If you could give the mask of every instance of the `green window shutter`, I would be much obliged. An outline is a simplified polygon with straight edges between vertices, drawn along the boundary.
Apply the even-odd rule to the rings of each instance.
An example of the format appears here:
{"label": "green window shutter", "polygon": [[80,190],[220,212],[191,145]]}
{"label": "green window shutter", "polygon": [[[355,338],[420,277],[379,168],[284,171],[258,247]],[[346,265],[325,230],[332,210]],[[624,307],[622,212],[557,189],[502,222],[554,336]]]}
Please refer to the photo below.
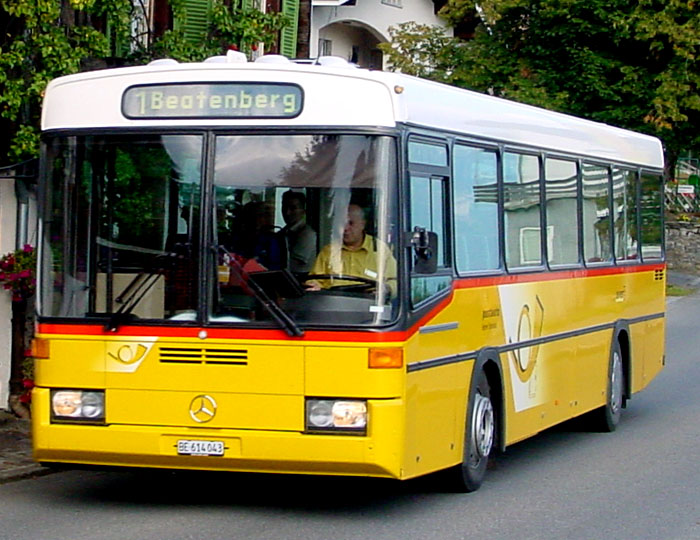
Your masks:
{"label": "green window shutter", "polygon": [[241,5],[242,8],[246,10],[251,9],[254,7],[254,0],[242,0]]}
{"label": "green window shutter", "polygon": [[175,21],[175,26],[178,30],[182,30],[186,39],[189,43],[196,44],[202,43],[206,38],[209,27],[212,0],[183,0],[183,15]]}
{"label": "green window shutter", "polygon": [[280,33],[280,53],[285,56],[292,58],[296,58],[297,46],[298,23],[299,13],[299,0],[283,0],[282,5],[282,13],[287,16],[290,21],[290,25],[282,29]]}

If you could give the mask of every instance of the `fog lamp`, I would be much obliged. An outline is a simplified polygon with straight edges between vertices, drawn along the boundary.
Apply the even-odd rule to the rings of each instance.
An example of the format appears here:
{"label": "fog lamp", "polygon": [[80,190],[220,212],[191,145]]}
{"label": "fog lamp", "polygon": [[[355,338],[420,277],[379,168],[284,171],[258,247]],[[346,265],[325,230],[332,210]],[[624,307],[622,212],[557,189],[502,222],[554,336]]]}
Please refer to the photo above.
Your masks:
{"label": "fog lamp", "polygon": [[307,399],[306,406],[306,430],[311,431],[365,433],[368,420],[368,412],[366,400],[320,399]]}
{"label": "fog lamp", "polygon": [[104,421],[105,413],[105,406],[104,391],[95,391],[60,389],[62,390],[52,390],[51,394],[52,414],[52,420],[57,421],[88,421],[97,422]]}

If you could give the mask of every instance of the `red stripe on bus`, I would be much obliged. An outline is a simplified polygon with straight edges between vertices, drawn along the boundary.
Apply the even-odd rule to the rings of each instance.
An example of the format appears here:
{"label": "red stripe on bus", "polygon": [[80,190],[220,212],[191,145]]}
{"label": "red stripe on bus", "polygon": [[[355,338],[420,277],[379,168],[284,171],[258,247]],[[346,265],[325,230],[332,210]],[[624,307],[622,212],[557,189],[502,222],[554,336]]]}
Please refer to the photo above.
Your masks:
{"label": "red stripe on bus", "polygon": [[[282,329],[253,329],[202,327],[164,326],[123,326],[115,332],[105,331],[103,324],[40,323],[38,329],[41,334],[49,334],[134,337],[195,338],[199,336],[200,332],[205,331],[208,339],[277,340],[292,342],[299,341],[324,341],[333,342],[350,341],[374,343],[406,341],[422,326],[432,319],[452,301],[453,293],[444,298],[408,329],[399,331],[377,332],[350,329],[343,331],[309,330],[301,337],[290,337]],[[652,272],[666,269],[665,263],[651,265],[634,265],[614,267],[567,270],[546,273],[516,274],[455,279],[452,290],[511,284],[582,278],[643,272]]]}
{"label": "red stripe on bus", "polygon": [[40,323],[38,329],[41,334],[135,337],[196,338],[203,330],[207,335],[207,339],[277,340],[290,341],[329,341],[334,342],[347,341],[368,342],[373,343],[405,341],[423,325],[446,307],[452,299],[452,295],[448,295],[410,328],[406,330],[383,332],[374,332],[363,330],[329,331],[321,330],[309,330],[301,337],[290,337],[282,329],[255,329],[200,327],[158,326],[144,326],[126,325],[113,332],[105,331],[103,324]]}
{"label": "red stripe on bus", "polygon": [[196,327],[160,326],[123,326],[115,332],[105,331],[102,324],[41,323],[37,331],[42,334],[85,335],[90,336],[145,337],[180,338],[197,338],[202,331],[206,332],[207,339],[277,340],[293,341],[363,341],[372,342],[401,341],[407,335],[407,331],[379,332],[357,331],[318,331],[314,330],[306,331],[303,337],[291,337],[282,330],[278,329],[256,329]]}

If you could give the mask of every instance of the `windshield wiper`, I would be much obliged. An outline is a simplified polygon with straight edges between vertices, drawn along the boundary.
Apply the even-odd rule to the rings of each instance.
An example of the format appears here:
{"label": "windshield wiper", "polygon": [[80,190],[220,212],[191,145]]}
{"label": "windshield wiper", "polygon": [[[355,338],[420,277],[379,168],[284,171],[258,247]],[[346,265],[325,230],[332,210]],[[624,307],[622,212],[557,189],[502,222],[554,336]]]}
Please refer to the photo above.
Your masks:
{"label": "windshield wiper", "polygon": [[157,265],[153,265],[151,271],[141,270],[115,299],[115,303],[120,304],[120,307],[111,315],[104,328],[110,332],[116,332],[120,326],[133,319],[132,312],[140,302],[156,283],[164,270],[175,262],[178,257],[177,253],[166,253],[155,258],[155,261],[162,263]]}
{"label": "windshield wiper", "polygon": [[250,275],[238,261],[235,255],[229,252],[226,248],[221,245],[215,245],[212,250],[217,254],[220,252],[227,256],[230,268],[234,270],[237,279],[246,284],[255,297],[260,303],[270,314],[275,320],[290,336],[297,337],[303,336],[304,332],[296,323],[277,303],[272,300],[260,285],[256,283],[254,279],[250,279]]}

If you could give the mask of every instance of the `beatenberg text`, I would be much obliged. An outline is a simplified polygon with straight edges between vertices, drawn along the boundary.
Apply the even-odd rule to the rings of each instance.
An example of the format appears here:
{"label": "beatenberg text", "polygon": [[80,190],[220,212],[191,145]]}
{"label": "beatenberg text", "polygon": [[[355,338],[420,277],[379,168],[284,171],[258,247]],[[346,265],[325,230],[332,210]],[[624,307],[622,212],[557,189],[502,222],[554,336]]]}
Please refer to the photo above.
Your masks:
{"label": "beatenberg text", "polygon": [[123,96],[123,114],[130,118],[239,118],[289,118],[297,116],[301,112],[302,102],[302,91],[297,85],[254,83],[206,83],[198,84],[148,85],[129,87]]}

